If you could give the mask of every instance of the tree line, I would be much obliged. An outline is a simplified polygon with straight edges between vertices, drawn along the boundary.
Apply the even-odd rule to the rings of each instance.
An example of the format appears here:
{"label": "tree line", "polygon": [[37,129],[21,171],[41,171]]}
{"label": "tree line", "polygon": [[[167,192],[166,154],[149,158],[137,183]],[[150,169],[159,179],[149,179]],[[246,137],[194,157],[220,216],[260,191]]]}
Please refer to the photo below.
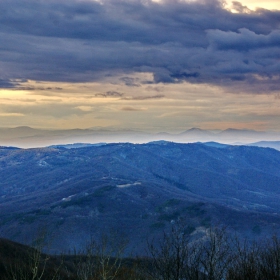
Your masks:
{"label": "tree line", "polygon": [[102,236],[97,242],[93,237],[83,250],[75,251],[71,254],[66,254],[59,256],[50,255],[43,253],[44,243],[42,237],[36,239],[32,247],[11,243],[10,248],[6,243],[0,244],[0,279],[7,280],[126,280],[276,280],[280,279],[280,239],[275,235],[264,240],[251,242],[229,235],[224,228],[215,227],[207,229],[201,238],[194,240],[186,233],[181,225],[173,225],[170,231],[163,233],[161,238],[147,240],[147,252],[146,257],[124,257],[127,241],[118,239],[111,234]]}

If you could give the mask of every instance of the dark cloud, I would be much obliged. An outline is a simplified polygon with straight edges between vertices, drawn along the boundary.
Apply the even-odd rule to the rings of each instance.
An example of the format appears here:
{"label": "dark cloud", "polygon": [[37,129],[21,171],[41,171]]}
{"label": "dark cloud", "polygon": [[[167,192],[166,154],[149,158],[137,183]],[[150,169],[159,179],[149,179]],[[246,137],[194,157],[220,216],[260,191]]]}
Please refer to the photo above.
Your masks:
{"label": "dark cloud", "polygon": [[210,42],[210,46],[217,49],[222,50],[248,51],[255,49],[270,48],[275,48],[273,47],[279,48],[280,44],[280,30],[275,30],[267,35],[262,34],[258,34],[245,28],[241,28],[236,32],[226,32],[219,30],[209,30],[207,36]]}
{"label": "dark cloud", "polygon": [[21,81],[16,80],[15,82],[15,80],[7,79],[1,79],[0,77],[0,88],[15,88],[19,86],[20,86],[21,82],[24,82],[20,80]]}
{"label": "dark cloud", "polygon": [[99,93],[94,96],[99,97],[122,97],[123,95],[123,93],[121,93],[114,91],[108,91],[105,93]]}
{"label": "dark cloud", "polygon": [[160,94],[156,95],[148,96],[140,96],[128,97],[124,97],[121,99],[126,100],[145,100],[156,99],[160,99],[165,97],[164,95]]}
{"label": "dark cloud", "polygon": [[22,84],[17,84],[14,89],[15,90],[19,90],[36,91],[60,91],[64,89],[60,87],[43,87],[27,86],[22,86]]}
{"label": "dark cloud", "polygon": [[121,81],[125,83],[125,85],[135,87],[139,87],[140,85],[139,81],[137,81],[137,79],[129,77],[124,77],[120,78]]}
{"label": "dark cloud", "polygon": [[193,78],[194,79],[198,78],[201,75],[197,72],[189,73],[183,72],[181,73],[175,73],[170,75],[171,78],[179,80],[189,80]]}
{"label": "dark cloud", "polygon": [[232,5],[231,9],[234,10],[239,13],[252,13],[252,9],[251,11],[248,7],[237,1],[232,1]]}
{"label": "dark cloud", "polygon": [[[233,13],[225,9],[221,0],[200,0],[194,1],[166,0],[159,2],[136,0],[128,1],[104,0],[100,2],[88,0],[80,1],[44,0],[10,0],[0,2],[0,74],[4,80],[0,80],[0,87],[13,87],[18,86],[11,81],[18,79],[29,79],[33,80],[81,82],[101,80],[117,74],[126,74],[138,72],[153,72],[155,83],[176,83],[184,81],[195,83],[207,83],[252,91],[266,92],[280,90],[280,68],[279,64],[280,54],[280,33],[279,29],[280,11],[260,9],[253,12],[239,2],[233,2],[233,8],[239,13]],[[120,81],[129,86],[139,86],[140,81],[125,77]]]}

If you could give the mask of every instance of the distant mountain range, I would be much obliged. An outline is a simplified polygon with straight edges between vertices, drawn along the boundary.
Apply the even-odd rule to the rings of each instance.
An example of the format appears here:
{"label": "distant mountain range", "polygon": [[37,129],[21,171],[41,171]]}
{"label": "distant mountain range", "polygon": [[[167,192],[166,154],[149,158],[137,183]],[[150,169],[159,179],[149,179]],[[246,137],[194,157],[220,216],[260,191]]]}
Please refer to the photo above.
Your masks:
{"label": "distant mountain range", "polygon": [[249,130],[228,129],[220,131],[203,130],[198,128],[192,128],[181,133],[173,134],[165,132],[157,133],[153,133],[131,130],[119,130],[115,128],[99,128],[60,130],[48,130],[36,129],[25,126],[21,127],[11,128],[0,128],[0,145],[5,146],[14,146],[23,148],[42,147],[60,144],[88,143],[92,144],[101,143],[114,143],[119,142],[144,143],[161,140],[183,143],[204,142],[217,142],[225,144],[245,144],[262,145],[261,141],[266,141],[266,146],[279,149],[279,145],[275,145],[274,141],[280,141],[280,133]]}
{"label": "distant mountain range", "polygon": [[23,242],[35,236],[39,229],[46,228],[51,237],[53,247],[65,252],[70,248],[82,246],[93,235],[97,235],[113,230],[128,237],[130,241],[130,248],[143,255],[147,236],[156,236],[175,222],[180,220],[186,226],[186,232],[194,237],[212,224],[226,225],[230,230],[248,238],[258,237],[280,230],[280,152],[274,149],[245,146],[224,145],[211,142],[205,143],[181,144],[164,141],[156,141],[151,143],[143,144],[120,143],[85,146],[59,146],[31,149],[24,149],[1,147],[0,152],[0,236],[17,241]]}
{"label": "distant mountain range", "polygon": [[272,148],[280,151],[280,141],[259,141],[259,142],[248,144],[248,146],[264,147],[265,148]]}

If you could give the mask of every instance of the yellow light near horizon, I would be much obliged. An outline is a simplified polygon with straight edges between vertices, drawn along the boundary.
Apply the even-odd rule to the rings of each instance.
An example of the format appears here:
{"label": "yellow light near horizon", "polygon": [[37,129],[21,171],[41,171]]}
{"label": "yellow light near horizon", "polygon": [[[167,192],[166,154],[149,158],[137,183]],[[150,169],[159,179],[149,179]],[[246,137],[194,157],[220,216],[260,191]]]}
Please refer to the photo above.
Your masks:
{"label": "yellow light near horizon", "polygon": [[11,89],[0,89],[0,98],[9,98],[23,96],[23,94],[24,96],[23,91],[20,91]]}
{"label": "yellow light near horizon", "polygon": [[[255,0],[244,0],[240,1],[236,1],[239,2],[244,6],[246,6],[250,9],[254,11],[255,10],[258,8],[262,8],[270,10],[280,10],[280,1],[278,0],[266,0],[268,1],[260,0],[261,1]],[[228,5],[226,6],[231,7],[233,1],[229,0],[227,2]]]}
{"label": "yellow light near horizon", "polygon": [[[271,10],[272,9],[276,9],[280,10],[280,1],[278,0],[266,0],[268,1],[262,0],[237,0],[237,2],[240,2],[243,6],[247,6],[249,9],[254,10],[257,8],[262,8]],[[234,0],[227,0],[227,6],[230,7],[233,1]],[[201,0],[185,0],[185,2],[198,2]],[[160,3],[165,1],[162,0],[152,0],[152,2]]]}
{"label": "yellow light near horizon", "polygon": [[[271,10],[276,9],[276,10],[280,10],[280,1],[278,0],[238,0],[236,1],[239,2],[244,6],[247,6],[249,9],[254,10],[257,8],[262,8]],[[234,0],[227,0],[227,6],[230,7],[233,1]],[[185,0],[185,2],[194,2],[198,1],[199,2],[201,0]],[[159,3],[164,1],[162,0],[153,0],[151,1]]]}

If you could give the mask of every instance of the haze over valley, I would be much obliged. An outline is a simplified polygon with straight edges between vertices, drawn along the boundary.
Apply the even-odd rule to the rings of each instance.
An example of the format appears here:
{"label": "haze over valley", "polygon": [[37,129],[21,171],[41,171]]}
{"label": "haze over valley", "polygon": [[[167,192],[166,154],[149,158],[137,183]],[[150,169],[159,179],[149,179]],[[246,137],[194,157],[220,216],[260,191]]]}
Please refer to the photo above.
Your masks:
{"label": "haze over valley", "polygon": [[84,129],[54,130],[36,129],[26,126],[21,127],[7,128],[0,128],[0,145],[5,146],[13,146],[23,148],[27,148],[42,147],[54,145],[81,144],[117,143],[118,142],[143,143],[162,140],[167,141],[171,141],[180,143],[209,142],[217,142],[225,144],[240,145],[250,145],[280,149],[280,133],[271,131],[259,131],[244,129],[239,129],[213,130],[204,130],[197,128],[193,128],[177,133],[160,132],[156,133],[128,129],[124,130],[112,127],[100,127]]}

